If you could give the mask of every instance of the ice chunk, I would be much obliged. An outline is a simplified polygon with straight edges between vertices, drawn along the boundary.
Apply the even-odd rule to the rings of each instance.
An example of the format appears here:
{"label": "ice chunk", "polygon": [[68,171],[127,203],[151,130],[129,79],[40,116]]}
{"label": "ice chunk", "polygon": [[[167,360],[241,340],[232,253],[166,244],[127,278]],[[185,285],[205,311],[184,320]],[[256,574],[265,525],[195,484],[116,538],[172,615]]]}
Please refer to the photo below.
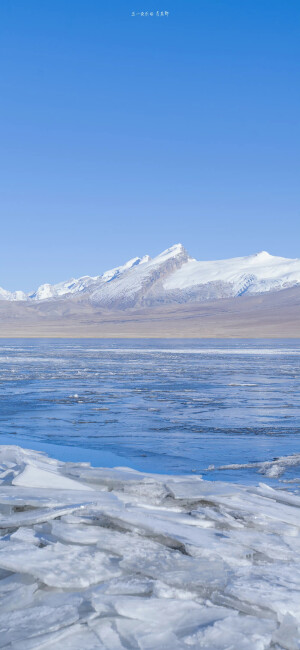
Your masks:
{"label": "ice chunk", "polygon": [[23,610],[16,610],[13,612],[8,612],[0,613],[0,638],[2,647],[9,644],[13,644],[17,641],[36,636],[45,630],[52,631],[68,626],[78,620],[79,616],[77,609],[69,605],[66,605],[59,608],[52,608],[43,606],[27,608]]}
{"label": "ice chunk", "polygon": [[286,650],[299,650],[300,646],[300,630],[299,617],[297,621],[297,619],[289,614],[286,614],[284,617],[280,626],[273,634],[272,639],[273,643],[276,643],[280,646]]}
{"label": "ice chunk", "polygon": [[88,486],[75,481],[54,471],[44,469],[40,467],[36,467],[28,464],[21,473],[12,480],[12,485],[35,488],[67,489],[78,490],[92,490],[92,488]]}
{"label": "ice chunk", "polygon": [[42,549],[23,544],[8,544],[6,548],[0,549],[0,566],[11,571],[23,571],[32,575],[47,585],[59,588],[78,589],[100,582],[120,574],[121,572],[117,565],[105,554],[99,551],[87,550],[72,545],[68,546],[58,543]]}
{"label": "ice chunk", "polygon": [[0,647],[17,650],[95,650],[182,650],[191,648],[209,650],[266,650],[272,646],[286,650],[299,650],[300,590],[300,496],[294,493],[270,488],[262,484],[252,487],[205,481],[198,477],[163,476],[141,473],[125,468],[110,469],[93,468],[81,463],[63,463],[29,450],[0,446],[0,462],[3,482],[0,491]]}
{"label": "ice chunk", "polygon": [[61,629],[59,631],[42,634],[35,637],[14,642],[13,646],[14,650],[105,650],[105,646],[100,641],[98,636],[93,631],[88,629],[85,625],[78,624],[75,623],[69,627]]}

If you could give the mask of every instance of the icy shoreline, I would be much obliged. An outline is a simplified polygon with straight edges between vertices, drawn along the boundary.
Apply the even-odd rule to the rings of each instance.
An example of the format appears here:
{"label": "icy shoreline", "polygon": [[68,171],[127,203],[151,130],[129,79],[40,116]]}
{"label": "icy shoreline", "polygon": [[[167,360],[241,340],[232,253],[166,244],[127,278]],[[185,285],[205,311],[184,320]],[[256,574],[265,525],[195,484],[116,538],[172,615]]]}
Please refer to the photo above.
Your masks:
{"label": "icy shoreline", "polygon": [[247,487],[229,483],[203,481],[199,477],[150,475],[125,468],[115,469],[90,468],[86,463],[62,463],[37,452],[11,446],[0,447],[0,647],[27,650],[39,648],[83,650],[102,649],[182,650],[186,648],[203,648],[207,650],[262,650],[266,648],[300,649],[300,576],[299,557],[300,497],[262,484],[257,487]]}

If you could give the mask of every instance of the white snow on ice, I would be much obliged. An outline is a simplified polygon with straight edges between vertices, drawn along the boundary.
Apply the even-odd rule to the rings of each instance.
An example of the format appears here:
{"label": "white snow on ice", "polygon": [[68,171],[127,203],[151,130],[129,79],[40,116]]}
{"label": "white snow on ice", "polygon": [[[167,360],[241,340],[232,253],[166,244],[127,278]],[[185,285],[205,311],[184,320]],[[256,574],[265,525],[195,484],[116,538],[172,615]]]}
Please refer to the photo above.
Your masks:
{"label": "white snow on ice", "polygon": [[275,490],[263,484],[256,487],[205,481],[198,477],[143,474],[127,468],[106,469],[92,468],[86,463],[63,463],[36,452],[12,446],[1,446],[0,455],[0,648],[19,650],[48,649],[75,650],[180,650],[195,648],[210,650],[263,650],[267,648],[293,650],[300,649],[300,567],[299,562],[300,496],[281,490]]}

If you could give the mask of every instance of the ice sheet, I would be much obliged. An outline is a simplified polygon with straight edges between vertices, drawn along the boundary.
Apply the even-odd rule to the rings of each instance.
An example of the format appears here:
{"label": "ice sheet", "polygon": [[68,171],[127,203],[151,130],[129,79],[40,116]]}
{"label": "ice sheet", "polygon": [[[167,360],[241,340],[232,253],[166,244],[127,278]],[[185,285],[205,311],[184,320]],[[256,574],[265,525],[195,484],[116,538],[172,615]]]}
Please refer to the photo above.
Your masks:
{"label": "ice sheet", "polygon": [[38,453],[11,446],[1,446],[0,452],[0,648],[20,650],[49,649],[162,650],[201,648],[208,650],[264,650],[268,648],[294,650],[300,649],[300,537],[300,497],[262,484],[254,487],[207,481],[195,476],[187,477],[144,474],[125,468],[107,469],[91,468],[86,464],[63,463]]}

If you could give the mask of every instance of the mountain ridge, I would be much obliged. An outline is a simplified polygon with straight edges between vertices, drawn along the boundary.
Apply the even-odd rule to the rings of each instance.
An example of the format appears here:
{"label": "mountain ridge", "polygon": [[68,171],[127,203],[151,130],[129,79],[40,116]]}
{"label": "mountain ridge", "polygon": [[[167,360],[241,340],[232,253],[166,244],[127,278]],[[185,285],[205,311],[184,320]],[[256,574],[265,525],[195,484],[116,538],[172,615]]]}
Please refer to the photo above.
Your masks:
{"label": "mountain ridge", "polygon": [[252,255],[221,260],[199,261],[191,257],[182,244],[175,244],[152,259],[149,255],[132,258],[124,264],[109,270],[98,276],[84,276],[52,285],[48,284],[40,285],[35,292],[26,294],[21,291],[10,292],[0,288],[0,302],[22,302],[28,304],[36,302],[87,301],[95,307],[126,309],[137,307],[148,307],[165,304],[202,302],[227,298],[238,298],[243,295],[254,295],[278,291],[300,285],[300,259],[290,259],[271,255],[264,250]]}

